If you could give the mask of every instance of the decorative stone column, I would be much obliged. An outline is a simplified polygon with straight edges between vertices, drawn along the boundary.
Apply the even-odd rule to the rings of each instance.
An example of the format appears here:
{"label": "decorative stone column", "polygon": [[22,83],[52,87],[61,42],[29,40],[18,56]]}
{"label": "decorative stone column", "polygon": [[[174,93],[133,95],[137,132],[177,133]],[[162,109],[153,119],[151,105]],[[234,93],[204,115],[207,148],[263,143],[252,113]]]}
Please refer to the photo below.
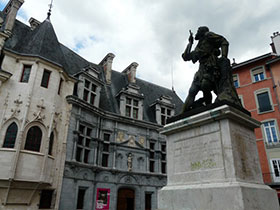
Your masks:
{"label": "decorative stone column", "polygon": [[233,210],[274,210],[279,209],[278,199],[275,191],[263,183],[262,175],[260,167],[254,132],[254,128],[259,127],[260,123],[246,114],[238,110],[227,105],[223,105],[179,120],[165,126],[163,132],[167,137],[167,166],[168,184],[158,192],[158,206],[160,210]]}

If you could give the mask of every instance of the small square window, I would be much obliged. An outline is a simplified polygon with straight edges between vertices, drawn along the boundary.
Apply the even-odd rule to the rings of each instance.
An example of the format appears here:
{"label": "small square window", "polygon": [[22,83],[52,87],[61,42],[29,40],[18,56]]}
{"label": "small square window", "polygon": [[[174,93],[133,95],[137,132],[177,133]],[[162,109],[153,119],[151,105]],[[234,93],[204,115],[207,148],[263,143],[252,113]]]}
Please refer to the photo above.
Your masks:
{"label": "small square window", "polygon": [[110,141],[110,134],[106,133],[104,133],[104,141]]}
{"label": "small square window", "polygon": [[252,70],[253,82],[257,82],[261,81],[265,79],[265,74],[264,69],[263,67],[259,67],[257,68]]}
{"label": "small square window", "polygon": [[25,65],[24,64],[22,73],[21,77],[20,82],[27,83],[28,83],[30,75],[31,70],[31,66],[29,65]]}
{"label": "small square window", "polygon": [[132,101],[130,98],[126,98],[126,104],[131,104],[131,100]]}
{"label": "small square window", "polygon": [[138,106],[138,100],[133,100],[133,106]]}
{"label": "small square window", "polygon": [[51,73],[50,71],[46,70],[44,70],[43,75],[41,82],[41,86],[45,88],[48,88],[49,81]]}

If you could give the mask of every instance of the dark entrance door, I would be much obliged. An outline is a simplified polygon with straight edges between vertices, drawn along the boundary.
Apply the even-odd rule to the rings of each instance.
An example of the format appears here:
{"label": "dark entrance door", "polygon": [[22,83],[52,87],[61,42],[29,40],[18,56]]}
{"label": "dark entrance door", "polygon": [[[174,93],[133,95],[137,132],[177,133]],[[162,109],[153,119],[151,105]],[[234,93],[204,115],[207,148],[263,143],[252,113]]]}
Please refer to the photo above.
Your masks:
{"label": "dark entrance door", "polygon": [[135,193],[134,190],[126,188],[123,188],[118,190],[118,197],[117,206],[117,210],[134,210]]}

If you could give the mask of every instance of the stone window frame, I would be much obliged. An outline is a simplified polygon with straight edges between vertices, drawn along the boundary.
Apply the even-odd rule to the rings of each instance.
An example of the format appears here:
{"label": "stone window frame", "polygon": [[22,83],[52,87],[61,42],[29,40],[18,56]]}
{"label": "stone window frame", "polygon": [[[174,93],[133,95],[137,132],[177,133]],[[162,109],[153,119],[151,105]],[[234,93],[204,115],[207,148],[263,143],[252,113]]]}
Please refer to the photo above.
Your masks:
{"label": "stone window frame", "polygon": [[[77,141],[76,148],[75,160],[78,162],[88,164],[90,163],[90,156],[91,150],[90,145],[92,141],[92,137],[93,129],[90,127],[82,123],[79,123],[78,130],[78,137]],[[85,157],[87,157],[86,160],[85,162]],[[84,127],[84,129],[80,128],[83,127]],[[90,129],[90,133],[89,131]],[[78,157],[79,155],[79,159]]]}
{"label": "stone window frame", "polygon": [[[15,148],[16,140],[19,133],[18,130],[20,129],[18,129],[19,127],[15,121],[13,121],[7,126],[3,142],[2,148]],[[13,135],[12,143],[10,137],[6,135],[12,135],[7,132],[10,132],[11,127],[12,125],[16,125],[16,131],[11,130],[13,131],[11,132],[15,132],[14,137]],[[13,146],[11,147],[10,143],[11,144],[13,144]]]}
{"label": "stone window frame", "polygon": [[[265,143],[269,145],[278,144],[280,139],[279,138],[279,129],[278,124],[276,119],[272,118],[271,119],[267,119],[263,121],[262,120],[262,125],[261,125],[264,141]],[[273,140],[272,138],[272,142],[268,142],[268,139],[265,125],[264,124],[268,122],[272,122],[273,120],[274,124],[275,130],[277,140],[275,143]],[[270,128],[270,132],[272,132],[271,130]]]}
{"label": "stone window frame", "polygon": [[[24,150],[29,151],[35,152],[39,152],[41,151],[44,134],[42,128],[38,125],[33,125],[28,128],[26,133],[24,146]],[[28,139],[28,137],[32,137],[28,135],[34,135],[33,133],[29,134],[31,133],[28,133],[33,131],[31,129],[33,128],[38,128],[39,130],[35,130],[39,132],[40,131],[40,133],[35,133],[36,135],[40,134],[40,136],[38,136],[40,140],[36,139],[39,141],[37,142],[35,142],[35,145],[33,140]]]}
{"label": "stone window frame", "polygon": [[82,99],[88,103],[92,105],[95,105],[95,103],[97,96],[97,89],[98,85],[89,79],[88,78],[84,78],[83,82],[83,86]]}
{"label": "stone window frame", "polygon": [[[30,64],[23,64],[22,69],[22,71],[19,82],[24,83],[28,83],[29,81],[32,69],[32,65]],[[27,70],[28,69],[29,69],[28,78],[26,79],[24,79],[24,75]]]}
{"label": "stone window frame", "polygon": [[[167,120],[168,119],[174,115],[174,112],[172,108],[165,106],[161,105],[160,108],[160,123],[161,125],[165,125]],[[163,110],[164,108],[164,112]],[[169,114],[168,112],[169,110]]]}
{"label": "stone window frame", "polygon": [[[234,74],[232,75],[233,83],[235,88],[239,88],[240,86],[239,74]],[[234,84],[236,84],[235,81],[237,82],[237,86]],[[236,78],[236,79],[235,80],[235,78]]]}
{"label": "stone window frame", "polygon": [[[270,159],[271,172],[272,176],[274,182],[280,182],[280,159],[278,158],[272,158],[274,159]],[[276,169],[275,167],[276,165]]]}
{"label": "stone window frame", "polygon": [[[139,119],[140,100],[130,96],[125,96],[125,116],[128,117],[135,119]],[[130,110],[129,113],[127,112],[128,108]],[[130,102],[128,104],[128,100],[129,98]],[[137,112],[134,112],[135,111]]]}
{"label": "stone window frame", "polygon": [[[250,68],[251,79],[253,83],[260,82],[267,79],[265,68],[264,66],[259,66],[255,67],[251,69]],[[263,76],[263,79],[259,78],[261,79],[257,81],[256,82],[255,75],[260,75],[262,72]]]}
{"label": "stone window frame", "polygon": [[45,69],[44,70],[42,76],[41,82],[40,86],[47,89],[49,85],[50,80],[52,71]]}
{"label": "stone window frame", "polygon": [[[274,106],[270,90],[270,88],[261,88],[263,89],[259,89],[255,91],[254,92],[255,99],[257,108],[257,112],[258,114],[262,114],[272,112],[274,111]],[[269,101],[271,105],[271,110],[264,111],[260,112],[260,108],[258,99],[257,95],[260,94],[264,93],[266,92],[268,93]]]}

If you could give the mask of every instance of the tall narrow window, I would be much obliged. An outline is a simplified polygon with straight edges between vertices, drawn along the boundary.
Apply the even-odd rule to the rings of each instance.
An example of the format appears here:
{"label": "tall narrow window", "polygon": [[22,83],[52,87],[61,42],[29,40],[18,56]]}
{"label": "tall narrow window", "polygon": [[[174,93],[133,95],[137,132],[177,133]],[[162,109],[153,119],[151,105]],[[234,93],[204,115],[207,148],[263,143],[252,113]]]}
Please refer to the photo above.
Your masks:
{"label": "tall narrow window", "polygon": [[161,153],[162,151],[161,158],[161,171],[164,175],[166,172],[166,146],[167,145],[163,144],[161,146]]}
{"label": "tall narrow window", "polygon": [[75,209],[80,210],[82,210],[84,207],[84,199],[86,191],[87,190],[83,188],[79,188],[78,192],[77,201],[77,208]]}
{"label": "tall narrow window", "polygon": [[274,120],[270,121],[263,123],[264,128],[265,132],[265,135],[267,143],[277,143],[278,141],[277,133],[276,124]]}
{"label": "tall narrow window", "polygon": [[20,82],[27,83],[28,83],[30,75],[31,70],[31,66],[29,65],[25,65],[24,64],[22,73],[21,77]]}
{"label": "tall narrow window", "polygon": [[51,155],[52,155],[53,146],[54,140],[54,133],[52,132],[50,136],[49,143],[49,147],[48,154]]}
{"label": "tall narrow window", "polygon": [[40,150],[42,136],[42,132],[40,128],[37,126],[32,126],[28,131],[27,135],[24,149],[26,150],[35,151],[39,152]]}
{"label": "tall narrow window", "polygon": [[272,107],[272,105],[270,99],[269,94],[266,90],[266,92],[258,93],[257,96],[258,103],[259,107],[257,108],[259,108],[259,112],[264,112],[273,110]]}
{"label": "tall narrow window", "polygon": [[149,160],[150,166],[149,168],[150,172],[154,172],[155,158],[155,144],[154,142],[150,142],[150,155]]}
{"label": "tall narrow window", "polygon": [[6,132],[6,135],[5,135],[3,147],[8,148],[14,148],[15,143],[17,135],[18,127],[14,121],[8,128]]}
{"label": "tall narrow window", "polygon": [[41,82],[41,86],[47,88],[48,88],[49,81],[51,73],[50,71],[46,70],[44,70],[43,75]]}
{"label": "tall narrow window", "polygon": [[104,133],[103,138],[104,141],[103,142],[102,160],[102,166],[104,167],[108,167],[109,159],[109,146],[110,134],[106,133]]}
{"label": "tall narrow window", "polygon": [[63,81],[63,79],[61,77],[59,84],[58,91],[58,95],[60,95],[62,87]]}
{"label": "tall narrow window", "polygon": [[79,135],[77,144],[76,155],[76,161],[86,163],[90,162],[89,161],[90,150],[91,136],[92,129],[85,126],[81,124],[80,123],[79,130]]}

